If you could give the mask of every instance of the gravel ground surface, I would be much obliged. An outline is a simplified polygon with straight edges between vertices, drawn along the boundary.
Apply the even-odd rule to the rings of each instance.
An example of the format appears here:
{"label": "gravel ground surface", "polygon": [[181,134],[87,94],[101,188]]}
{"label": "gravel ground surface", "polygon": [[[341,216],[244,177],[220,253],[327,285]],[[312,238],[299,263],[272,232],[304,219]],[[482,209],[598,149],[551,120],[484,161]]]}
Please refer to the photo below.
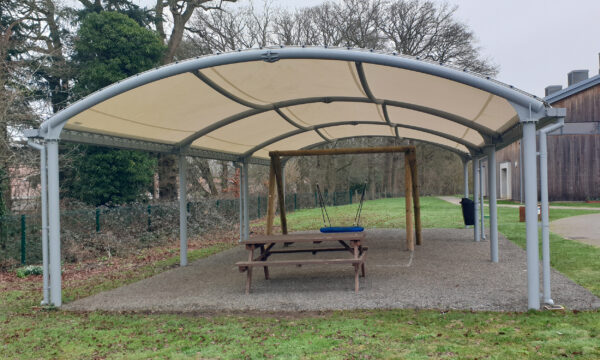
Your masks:
{"label": "gravel ground surface", "polygon": [[567,239],[576,240],[591,245],[600,247],[600,213],[592,214],[576,216],[561,219],[551,222],[550,225],[551,231],[554,232]]}
{"label": "gravel ground surface", "polygon": [[[247,253],[242,246],[197,261],[186,267],[171,270],[133,284],[99,294],[64,305],[64,309],[76,311],[102,310],[107,311],[220,313],[311,311],[355,309],[424,308],[506,311],[525,311],[527,306],[526,287],[526,252],[500,235],[500,263],[494,264],[489,261],[489,242],[473,243],[472,230],[458,229],[423,229],[424,245],[417,246],[411,261],[411,253],[405,250],[405,234],[402,229],[367,230],[368,256],[366,266],[366,278],[361,278],[361,289],[357,295],[353,290],[353,267],[348,265],[285,267],[271,268],[271,280],[265,280],[260,267],[254,271],[253,292],[248,296],[244,294],[246,273],[240,273],[233,263],[246,259]],[[552,276],[553,297],[556,303],[571,309],[585,309],[600,308],[600,299],[554,270]],[[321,253],[316,256],[340,256],[344,253]],[[306,254],[286,255],[305,258]]]}

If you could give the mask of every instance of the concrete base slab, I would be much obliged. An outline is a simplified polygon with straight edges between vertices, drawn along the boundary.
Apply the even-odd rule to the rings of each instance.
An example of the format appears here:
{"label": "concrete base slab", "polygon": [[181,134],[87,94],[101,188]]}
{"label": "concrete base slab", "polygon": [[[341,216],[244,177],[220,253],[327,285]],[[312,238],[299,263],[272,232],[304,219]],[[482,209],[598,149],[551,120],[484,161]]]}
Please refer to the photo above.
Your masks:
{"label": "concrete base slab", "polygon": [[[360,279],[360,293],[354,294],[353,267],[348,265],[288,267],[274,267],[270,269],[271,280],[265,280],[261,268],[255,269],[251,295],[244,295],[246,274],[239,272],[234,262],[246,259],[247,253],[241,246],[195,262],[184,268],[177,268],[127,286],[98,294],[63,306],[65,310],[84,311],[104,310],[110,311],[223,313],[306,311],[407,308],[484,310],[499,311],[527,311],[526,284],[526,252],[500,235],[499,242],[500,263],[490,263],[489,242],[472,242],[472,230],[458,229],[424,229],[423,234],[424,244],[416,247],[413,257],[405,248],[405,234],[403,230],[387,229],[367,230],[368,254],[366,268],[367,277]],[[600,299],[554,270],[552,276],[552,292],[554,301],[569,308],[582,310],[600,308]],[[321,253],[316,256],[337,256],[341,254]],[[293,254],[286,257],[303,256],[307,254]]]}

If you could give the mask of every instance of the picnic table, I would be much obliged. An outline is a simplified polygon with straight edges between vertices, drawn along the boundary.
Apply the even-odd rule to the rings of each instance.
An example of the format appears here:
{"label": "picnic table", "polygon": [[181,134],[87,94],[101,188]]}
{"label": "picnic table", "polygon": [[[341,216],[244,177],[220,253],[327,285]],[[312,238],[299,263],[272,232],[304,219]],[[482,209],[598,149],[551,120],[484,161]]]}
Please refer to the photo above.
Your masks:
{"label": "picnic table", "polygon": [[[348,233],[321,233],[278,235],[266,235],[256,236],[242,242],[248,252],[248,260],[235,263],[240,272],[247,272],[246,287],[246,294],[250,294],[252,279],[252,267],[263,267],[265,279],[269,280],[269,266],[288,266],[350,264],[355,268],[355,293],[359,291],[359,267],[364,278],[365,274],[365,258],[368,247],[364,246],[365,232],[350,232]],[[274,254],[307,253],[314,255],[320,252],[341,252],[350,253],[352,257],[334,258],[309,258],[286,260],[268,260]],[[279,244],[284,245],[289,243],[300,244],[309,244],[314,246],[294,248],[284,247],[275,247]],[[315,246],[312,244],[328,243],[334,243],[339,246]],[[254,257],[255,249],[260,249],[260,255]]]}

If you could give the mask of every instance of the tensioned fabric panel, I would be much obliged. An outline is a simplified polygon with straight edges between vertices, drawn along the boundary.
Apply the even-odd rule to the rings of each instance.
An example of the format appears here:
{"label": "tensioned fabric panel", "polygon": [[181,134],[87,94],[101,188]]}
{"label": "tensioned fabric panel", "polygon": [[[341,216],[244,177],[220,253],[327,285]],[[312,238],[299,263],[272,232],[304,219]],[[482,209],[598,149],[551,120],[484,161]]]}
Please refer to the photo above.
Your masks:
{"label": "tensioned fabric panel", "polygon": [[[509,103],[505,99],[494,96],[488,104],[484,112],[482,112],[476,122],[484,126],[495,129],[496,131],[501,132],[506,130],[515,125],[519,122],[517,114]],[[506,114],[513,113],[513,116],[509,118],[505,118]],[[498,122],[499,117],[506,120],[503,122]]]}
{"label": "tensioned fabric panel", "polygon": [[388,106],[387,109],[390,121],[395,124],[400,124],[420,127],[437,131],[463,139],[477,146],[483,145],[484,141],[483,137],[477,132],[465,126],[443,118],[420,112],[398,107]]}
{"label": "tensioned fabric panel", "polygon": [[297,127],[290,124],[272,110],[264,113],[258,114],[233,123],[206,134],[193,142],[192,146],[196,146],[204,148],[209,148],[220,151],[227,152],[245,152],[253,147],[282,134],[297,130]]}
{"label": "tensioned fabric panel", "polygon": [[350,137],[355,136],[396,136],[393,128],[386,124],[384,125],[379,125],[361,124],[359,125],[350,125],[334,126],[325,128],[321,130],[326,136],[333,139],[340,138]]}
{"label": "tensioned fabric panel", "polygon": [[[283,58],[273,62],[254,60],[213,66],[201,69],[190,67],[180,74],[161,78],[115,95],[85,110],[69,119],[64,128],[74,130],[177,145],[174,151],[188,143],[184,140],[197,138],[192,142],[191,147],[241,155],[261,144],[302,128],[346,122],[374,122],[378,124],[339,125],[320,128],[319,132],[309,131],[277,142],[257,151],[254,156],[267,158],[269,150],[289,150],[302,148],[329,139],[368,136],[396,136],[395,124],[421,128],[461,139],[474,149],[480,148],[486,143],[481,134],[467,125],[471,122],[500,134],[518,123],[518,116],[512,105],[504,98],[454,80],[417,71],[366,62],[326,59]],[[446,138],[418,130],[398,127],[399,136],[436,143],[469,153],[467,147]],[[290,122],[268,107],[254,107],[252,103],[259,105],[279,103],[278,109]],[[398,103],[427,108],[423,112],[400,107]],[[296,105],[289,105],[303,99],[315,102]],[[384,113],[385,106],[392,126],[388,126]],[[364,75],[362,84],[357,66],[362,67]],[[222,126],[228,118],[237,120]],[[203,76],[211,80],[209,85],[202,80]],[[463,118],[456,123],[447,118]],[[244,118],[250,112],[256,115]],[[206,133],[208,127],[216,129]]]}
{"label": "tensioned fabric panel", "polygon": [[[481,124],[495,131],[499,130],[504,123],[516,116],[516,112],[506,100],[489,93],[467,85],[443,78],[404,69],[368,64],[364,64],[365,73],[370,87],[375,97],[415,104],[428,107],[450,113]],[[482,121],[482,117],[493,117],[494,121]],[[493,102],[493,109],[488,109],[488,105]]]}
{"label": "tensioned fabric panel", "polygon": [[412,139],[417,140],[421,140],[436,144],[444,145],[461,151],[468,154],[468,149],[463,145],[436,135],[424,133],[419,131],[411,130],[413,129],[398,128],[398,133],[400,137]]}
{"label": "tensioned fabric panel", "polygon": [[326,141],[314,131],[308,131],[306,132],[292,136],[283,140],[276,142],[255,153],[254,156],[258,157],[267,158],[269,157],[268,152],[270,151],[283,150],[292,150],[301,149],[314,144]]}
{"label": "tensioned fabric panel", "polygon": [[189,72],[150,83],[126,92],[102,102],[70,119],[65,128],[75,130],[84,128],[89,132],[106,133],[125,137],[142,138],[162,142],[177,142],[192,134],[199,129],[209,125],[215,121],[240,112],[247,110],[248,108],[230,100],[213,90]]}
{"label": "tensioned fabric panel", "polygon": [[296,122],[304,126],[310,126],[334,122],[351,121],[378,121],[385,122],[385,120],[380,106],[372,103],[340,102],[334,102],[330,103],[315,103],[293,106],[281,109],[282,112]]}
{"label": "tensioned fabric panel", "polygon": [[203,70],[201,72],[227,91],[247,101],[262,104],[272,103],[285,100],[312,97],[339,96],[366,97],[359,82],[354,63],[343,61],[304,59],[287,59],[271,63],[257,61],[219,66]]}

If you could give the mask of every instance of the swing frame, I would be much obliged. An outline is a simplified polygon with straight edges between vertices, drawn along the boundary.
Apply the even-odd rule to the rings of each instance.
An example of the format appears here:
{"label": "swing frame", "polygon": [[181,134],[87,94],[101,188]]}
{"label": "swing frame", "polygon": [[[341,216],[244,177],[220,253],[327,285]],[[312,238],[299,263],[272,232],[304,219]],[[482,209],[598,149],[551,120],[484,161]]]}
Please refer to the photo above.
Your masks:
{"label": "swing frame", "polygon": [[411,145],[409,146],[396,146],[361,148],[308,149],[304,150],[274,151],[269,152],[270,160],[269,189],[268,193],[267,216],[266,235],[273,235],[273,225],[275,213],[275,193],[276,189],[281,223],[281,229],[283,236],[288,234],[282,171],[281,157],[310,156],[329,155],[364,154],[387,153],[404,153],[405,157],[405,195],[406,217],[406,232],[407,250],[414,251],[415,239],[417,245],[422,245],[421,222],[418,177],[416,158],[416,147]]}

